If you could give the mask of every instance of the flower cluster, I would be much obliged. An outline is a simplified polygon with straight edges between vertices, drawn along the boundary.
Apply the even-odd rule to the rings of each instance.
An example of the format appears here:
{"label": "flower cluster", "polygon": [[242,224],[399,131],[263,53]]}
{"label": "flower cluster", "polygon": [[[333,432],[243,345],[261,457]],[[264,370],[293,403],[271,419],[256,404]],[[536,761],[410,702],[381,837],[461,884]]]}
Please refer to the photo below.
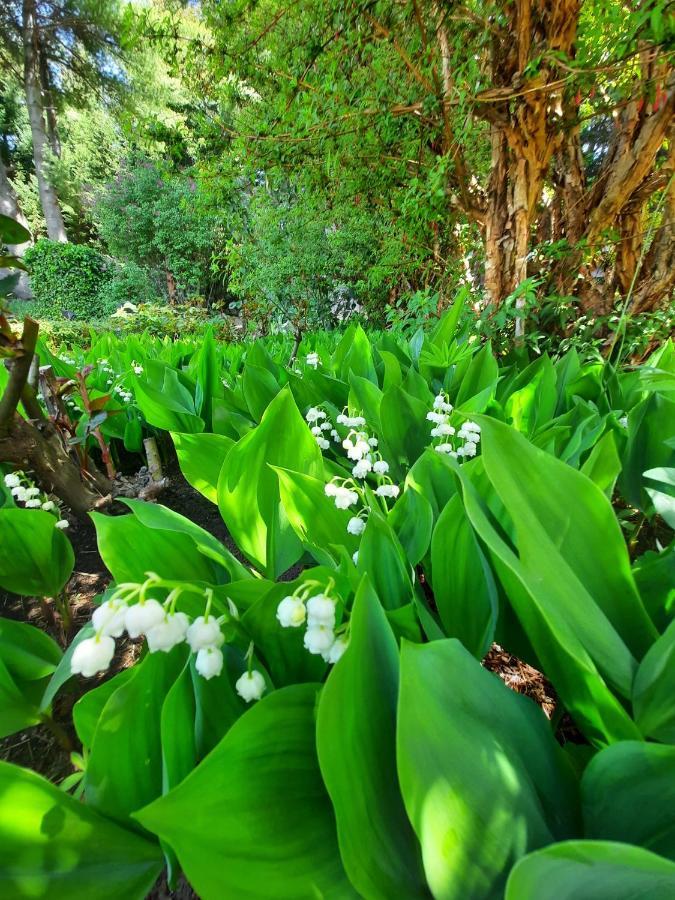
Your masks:
{"label": "flower cluster", "polygon": [[[477,451],[477,445],[480,440],[480,426],[475,422],[467,421],[462,424],[458,431],[450,423],[450,415],[453,409],[445,393],[441,392],[435,397],[432,410],[427,413],[426,419],[434,424],[430,432],[432,439],[439,439],[439,443],[434,446],[435,451],[455,458],[462,457],[466,458],[475,456]],[[455,440],[451,440],[454,436]]]}
{"label": "flower cluster", "polygon": [[344,636],[336,636],[335,630],[336,618],[336,602],[329,594],[332,582],[320,593],[312,594],[313,590],[318,586],[316,582],[304,582],[294,593],[283,598],[277,608],[277,618],[282,627],[300,627],[306,624],[304,639],[304,646],[312,655],[321,655],[324,660],[331,664],[337,662],[347,648],[347,642]]}
{"label": "flower cluster", "polygon": [[305,418],[316,441],[321,450],[328,450],[330,443],[325,436],[326,432],[330,432],[334,440],[339,440],[339,435],[328,420],[326,412],[322,408],[311,407],[306,414]]}
{"label": "flower cluster", "polygon": [[4,475],[4,484],[10,491],[15,501],[22,504],[27,508],[41,509],[54,514],[57,518],[56,527],[60,529],[65,529],[69,528],[69,522],[61,516],[58,505],[44,493],[21,471]]}
{"label": "flower cluster", "polygon": [[319,366],[320,362],[321,362],[318,353],[314,352],[309,352],[306,357],[306,364],[311,367],[315,369]]}

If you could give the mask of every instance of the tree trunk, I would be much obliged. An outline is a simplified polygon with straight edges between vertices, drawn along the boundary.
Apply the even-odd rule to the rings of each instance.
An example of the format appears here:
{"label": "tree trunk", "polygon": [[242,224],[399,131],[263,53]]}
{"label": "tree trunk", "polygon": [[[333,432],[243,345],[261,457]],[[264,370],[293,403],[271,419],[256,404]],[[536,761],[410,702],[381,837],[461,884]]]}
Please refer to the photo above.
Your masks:
{"label": "tree trunk", "polygon": [[52,240],[64,242],[68,240],[63,217],[55,190],[48,177],[47,166],[49,150],[49,142],[46,131],[39,73],[39,50],[35,0],[23,0],[23,19],[24,83],[27,109],[31,130],[33,149],[33,157],[41,205],[45,219],[48,237]]}
{"label": "tree trunk", "polygon": [[173,274],[167,267],[166,272],[166,281],[169,304],[172,306],[176,306],[177,293],[176,282]]}
{"label": "tree trunk", "polygon": [[44,106],[46,117],[47,133],[51,150],[55,157],[59,158],[61,155],[61,147],[57,124],[56,110],[54,102],[54,93],[52,87],[51,76],[45,54],[40,51],[39,58],[40,81]]}
{"label": "tree trunk", "polygon": [[[0,214],[4,215],[18,222],[28,229],[28,224],[26,219],[21,210],[16,194],[8,176],[7,170],[0,154]],[[22,257],[30,242],[23,242],[25,243],[14,245],[8,245],[9,252],[15,256]]]}

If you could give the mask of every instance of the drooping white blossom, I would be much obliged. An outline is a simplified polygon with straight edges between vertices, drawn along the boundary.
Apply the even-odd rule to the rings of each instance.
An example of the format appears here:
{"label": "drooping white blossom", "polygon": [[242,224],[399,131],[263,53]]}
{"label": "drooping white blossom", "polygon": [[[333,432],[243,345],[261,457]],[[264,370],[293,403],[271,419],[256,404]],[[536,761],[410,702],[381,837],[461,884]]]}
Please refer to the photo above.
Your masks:
{"label": "drooping white blossom", "polygon": [[304,647],[313,655],[320,655],[328,651],[332,645],[334,640],[333,628],[325,625],[316,625],[309,627],[305,633],[304,640]]}
{"label": "drooping white blossom", "polygon": [[80,674],[86,677],[91,677],[99,672],[107,670],[114,654],[115,644],[113,638],[107,635],[97,635],[82,641],[75,647],[71,659],[71,673]]}
{"label": "drooping white blossom", "polygon": [[369,459],[363,458],[358,461],[352,469],[352,473],[355,478],[365,479],[372,469],[373,467]]}
{"label": "drooping white blossom", "polygon": [[103,602],[94,612],[92,616],[92,623],[96,631],[101,634],[116,638],[121,636],[125,628],[125,621],[127,608],[125,603],[119,599],[112,599]]}
{"label": "drooping white blossom", "polygon": [[220,624],[215,616],[209,615],[208,620],[203,616],[196,617],[188,628],[186,634],[186,639],[192,651],[197,652],[208,647],[218,647],[224,642],[224,637],[220,629]]}
{"label": "drooping white blossom", "polygon": [[190,623],[188,616],[181,612],[172,613],[166,613],[162,621],[147,631],[146,636],[149,652],[155,652],[159,651],[168,652],[175,646],[183,642]]}
{"label": "drooping white blossom", "polygon": [[310,407],[305,416],[306,421],[311,424],[311,423],[315,423],[322,419],[326,419],[326,413],[322,410],[318,408],[314,407]]}
{"label": "drooping white blossom", "polygon": [[250,672],[246,672],[236,681],[235,686],[237,693],[248,703],[261,698],[266,688],[265,680],[262,674],[255,669]]}
{"label": "drooping white blossom", "polygon": [[15,488],[20,487],[21,483],[21,479],[16,473],[10,473],[4,476],[4,482],[6,487],[11,488]]}
{"label": "drooping white blossom", "polygon": [[323,594],[319,594],[310,598],[307,602],[307,619],[308,629],[316,627],[326,627],[332,630],[335,624],[335,617],[336,613],[335,604],[330,598]]}
{"label": "drooping white blossom", "polygon": [[60,519],[55,523],[55,527],[62,530],[67,529],[70,527],[70,523],[65,519]]}
{"label": "drooping white blossom", "polygon": [[310,352],[306,357],[306,361],[307,365],[316,369],[320,362],[320,358],[317,352]]}
{"label": "drooping white blossom", "polygon": [[377,487],[375,492],[378,496],[383,497],[394,498],[398,497],[400,492],[400,488],[396,485],[392,484],[383,484]]}
{"label": "drooping white blossom", "polygon": [[137,638],[145,634],[150,630],[164,621],[165,614],[165,610],[163,606],[159,601],[150,598],[143,601],[127,607],[125,615],[125,627],[130,638]]}
{"label": "drooping white blossom", "polygon": [[376,474],[381,475],[386,475],[389,471],[389,465],[387,461],[383,460],[377,460],[373,466],[373,470]]}
{"label": "drooping white blossom", "polygon": [[276,616],[282,627],[298,627],[304,623],[306,618],[306,611],[304,603],[299,597],[293,596],[286,596],[279,604],[277,608]]}
{"label": "drooping white blossom", "polygon": [[195,665],[196,671],[207,680],[220,675],[223,669],[224,659],[222,651],[217,646],[211,645],[199,649],[196,656]]}
{"label": "drooping white blossom", "polygon": [[363,519],[358,516],[354,516],[348,521],[347,528],[347,533],[358,536],[365,530],[366,524]]}
{"label": "drooping white blossom", "polygon": [[26,508],[40,508],[42,504],[39,498],[29,498],[31,499],[26,499],[25,504]]}
{"label": "drooping white blossom", "polygon": [[337,663],[344,653],[348,646],[348,642],[342,637],[337,637],[328,650],[324,653],[322,655],[325,661],[331,664]]}

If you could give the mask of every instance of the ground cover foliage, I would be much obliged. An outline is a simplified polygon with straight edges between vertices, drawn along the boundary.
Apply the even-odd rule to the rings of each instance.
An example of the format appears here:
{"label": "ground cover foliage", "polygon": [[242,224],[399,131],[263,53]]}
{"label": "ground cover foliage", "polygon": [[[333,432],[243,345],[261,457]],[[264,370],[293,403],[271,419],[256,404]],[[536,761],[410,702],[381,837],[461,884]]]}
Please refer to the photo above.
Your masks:
{"label": "ground cover foliage", "polygon": [[[232,551],[193,521],[160,504],[127,499],[124,515],[93,512],[99,548],[112,579],[87,626],[64,649],[25,621],[0,622],[0,723],[3,735],[48,720],[56,697],[108,668],[116,644],[132,638],[142,647],[136,663],[109,678],[97,677],[73,707],[73,722],[80,745],[73,774],[58,786],[22,767],[1,763],[0,882],[3,897],[145,896],[165,867],[172,885],[182,871],[199,897],[429,897],[449,898],[670,897],[675,887],[673,644],[675,350],[669,341],[638,367],[583,361],[574,349],[555,359],[517,351],[498,357],[460,321],[462,298],[432,327],[403,338],[350,326],[344,333],[243,344],[219,344],[209,332],[198,344],[104,334],[90,347],[39,353],[63,384],[86,377],[87,391],[63,396],[83,447],[94,459],[100,450],[93,417],[114,459],[150,434],[173,443],[184,476],[219,510],[234,544]],[[36,597],[59,597],[74,564],[62,504],[28,473],[6,465],[0,512],[0,587]],[[512,692],[480,663],[495,642],[545,674],[559,699],[550,721],[532,700]],[[574,722],[578,740],[561,744],[557,727],[563,714]]]}

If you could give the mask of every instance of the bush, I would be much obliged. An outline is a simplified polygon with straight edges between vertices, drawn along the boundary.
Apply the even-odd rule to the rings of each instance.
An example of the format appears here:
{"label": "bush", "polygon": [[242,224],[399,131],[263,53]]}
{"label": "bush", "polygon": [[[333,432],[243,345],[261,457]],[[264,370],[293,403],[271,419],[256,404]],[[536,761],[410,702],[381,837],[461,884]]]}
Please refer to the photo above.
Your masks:
{"label": "bush", "polygon": [[60,312],[76,318],[89,319],[106,315],[114,310],[104,295],[103,288],[111,279],[114,271],[112,263],[96,250],[87,246],[40,239],[26,253],[24,258],[31,274],[31,282],[36,313],[41,316],[57,316]]}
{"label": "bush", "polygon": [[159,292],[146,271],[136,264],[128,262],[116,266],[110,279],[101,286],[100,299],[107,310],[116,310],[125,303],[130,302],[136,305],[150,303],[160,298]]}

